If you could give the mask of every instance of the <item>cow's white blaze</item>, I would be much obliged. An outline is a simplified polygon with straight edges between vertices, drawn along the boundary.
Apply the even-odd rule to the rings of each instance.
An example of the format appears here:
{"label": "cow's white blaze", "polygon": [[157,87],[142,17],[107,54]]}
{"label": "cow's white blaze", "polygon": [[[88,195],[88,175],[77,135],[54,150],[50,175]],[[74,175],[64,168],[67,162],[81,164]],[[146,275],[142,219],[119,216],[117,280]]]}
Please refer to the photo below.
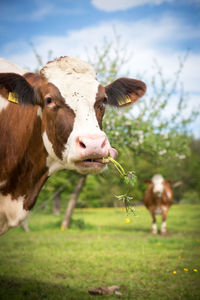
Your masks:
{"label": "cow's white blaze", "polygon": [[[66,103],[75,113],[75,117],[73,129],[65,146],[65,150],[63,153],[63,160],[65,165],[69,168],[74,168],[74,161],[80,159],[79,153],[76,150],[76,138],[84,136],[105,136],[105,133],[100,128],[96,116],[94,106],[99,85],[98,81],[96,79],[96,74],[90,65],[78,59],[65,57],[66,58],[48,63],[43,69],[42,72],[48,80],[50,82],[57,86]],[[110,147],[108,140],[107,142],[109,147]]]}
{"label": "cow's white blaze", "polygon": [[0,192],[0,234],[4,233],[11,228],[14,227],[18,226],[23,220],[25,220],[29,213],[28,211],[23,208],[24,197],[20,197],[14,200],[12,199],[10,195],[3,196]]}
{"label": "cow's white blaze", "polygon": [[163,175],[157,174],[155,175],[154,175],[152,179],[153,187],[153,191],[154,193],[159,195],[161,196],[164,190],[164,186],[163,181],[164,183],[164,178],[161,176]]}
{"label": "cow's white blaze", "polygon": [[4,97],[0,95],[0,112],[7,108],[7,107],[9,104],[8,100],[4,98]]}

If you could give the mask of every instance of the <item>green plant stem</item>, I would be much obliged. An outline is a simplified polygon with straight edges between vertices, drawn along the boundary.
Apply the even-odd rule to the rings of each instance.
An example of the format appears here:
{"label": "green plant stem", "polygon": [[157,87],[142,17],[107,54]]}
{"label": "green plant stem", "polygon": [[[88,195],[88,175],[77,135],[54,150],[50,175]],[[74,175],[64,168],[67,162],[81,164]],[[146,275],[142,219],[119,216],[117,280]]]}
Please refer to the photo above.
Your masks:
{"label": "green plant stem", "polygon": [[108,156],[107,159],[108,157],[109,161],[111,161],[119,172],[122,177],[124,177],[126,174],[123,168],[117,161],[112,158],[113,157]]}

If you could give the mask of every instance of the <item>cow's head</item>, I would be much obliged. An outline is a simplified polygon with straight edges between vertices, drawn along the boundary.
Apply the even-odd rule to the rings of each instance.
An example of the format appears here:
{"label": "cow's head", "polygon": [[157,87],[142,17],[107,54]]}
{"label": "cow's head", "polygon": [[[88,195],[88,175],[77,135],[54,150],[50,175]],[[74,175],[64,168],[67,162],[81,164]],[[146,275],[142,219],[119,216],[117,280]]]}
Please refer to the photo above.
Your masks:
{"label": "cow's head", "polygon": [[145,180],[145,183],[148,183],[152,185],[152,190],[154,194],[156,197],[161,198],[163,194],[165,187],[166,183],[167,185],[172,183],[171,180],[165,180],[162,175],[158,174],[157,174],[153,176],[151,180]]}
{"label": "cow's head", "polygon": [[106,105],[112,105],[118,107],[123,107],[132,104],[145,93],[146,87],[143,82],[135,79],[121,78],[103,88],[96,79],[96,75],[91,66],[81,60],[67,57],[63,57],[48,63],[42,70],[40,74],[27,73],[23,77],[14,73],[0,74],[0,85],[4,87],[8,92],[13,92],[17,95],[19,103],[30,103],[34,105],[38,105],[41,113],[42,125],[42,134],[45,147],[48,153],[48,165],[57,164],[57,169],[61,168],[74,169],[81,173],[98,173],[104,169],[108,161],[101,160],[109,155],[115,158],[117,151],[111,147],[106,135],[102,130],[102,121]]}

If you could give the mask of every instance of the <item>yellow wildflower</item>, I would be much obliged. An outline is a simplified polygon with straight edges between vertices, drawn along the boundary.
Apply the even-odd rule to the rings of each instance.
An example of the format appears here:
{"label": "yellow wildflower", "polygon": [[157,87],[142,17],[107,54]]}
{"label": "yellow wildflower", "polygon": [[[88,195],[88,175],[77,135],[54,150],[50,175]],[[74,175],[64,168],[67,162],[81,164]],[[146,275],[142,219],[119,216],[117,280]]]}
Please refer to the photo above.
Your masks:
{"label": "yellow wildflower", "polygon": [[60,229],[62,230],[60,231],[62,231],[66,230],[65,229],[64,225],[63,227],[62,225]]}
{"label": "yellow wildflower", "polygon": [[130,219],[128,218],[124,221],[127,223],[131,222],[130,221]]}
{"label": "yellow wildflower", "polygon": [[159,246],[162,244],[159,242],[156,244]]}
{"label": "yellow wildflower", "polygon": [[198,272],[198,270],[197,269],[193,269],[194,272]]}
{"label": "yellow wildflower", "polygon": [[177,274],[177,271],[175,270],[174,269],[173,274]]}
{"label": "yellow wildflower", "polygon": [[184,271],[188,272],[189,270],[186,268],[184,268]]}

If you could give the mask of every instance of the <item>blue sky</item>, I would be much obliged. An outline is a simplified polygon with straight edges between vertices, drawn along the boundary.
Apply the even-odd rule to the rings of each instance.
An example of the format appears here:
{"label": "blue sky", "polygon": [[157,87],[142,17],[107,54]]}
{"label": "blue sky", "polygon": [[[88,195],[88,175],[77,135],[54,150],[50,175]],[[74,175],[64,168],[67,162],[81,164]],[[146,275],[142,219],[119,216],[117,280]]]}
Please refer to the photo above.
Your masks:
{"label": "blue sky", "polygon": [[[139,73],[143,73],[150,78],[153,71],[152,66],[155,58],[167,76],[171,77],[177,69],[179,57],[183,57],[189,49],[189,54],[181,78],[185,88],[189,93],[190,107],[200,106],[200,0],[75,0],[23,0],[0,0],[0,56],[7,59],[24,68],[33,69],[38,65],[29,43],[34,44],[38,52],[42,55],[44,63],[48,60],[48,50],[53,50],[53,58],[66,55],[79,57],[87,60],[86,49],[93,54],[94,45],[101,46],[104,37],[113,40],[113,25],[118,34],[122,37],[123,42],[132,54],[129,65],[132,77]],[[196,136],[200,136],[200,120],[197,120],[192,129]],[[169,112],[173,110],[173,106],[169,106]]]}

